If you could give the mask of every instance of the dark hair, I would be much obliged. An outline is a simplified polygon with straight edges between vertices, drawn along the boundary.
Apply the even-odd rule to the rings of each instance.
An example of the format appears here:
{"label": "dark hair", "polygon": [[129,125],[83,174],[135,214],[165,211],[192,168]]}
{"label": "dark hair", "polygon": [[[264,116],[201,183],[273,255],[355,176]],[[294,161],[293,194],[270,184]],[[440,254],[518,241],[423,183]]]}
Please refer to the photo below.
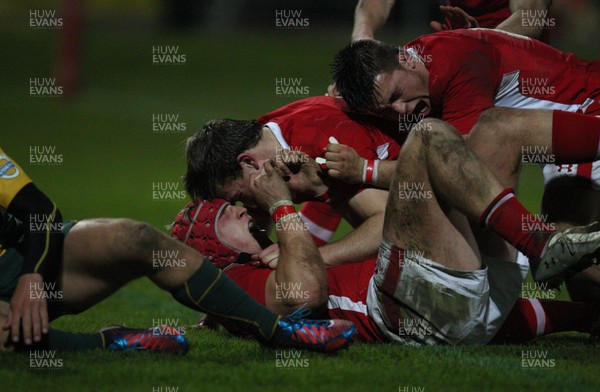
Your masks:
{"label": "dark hair", "polygon": [[242,170],[236,158],[239,154],[257,145],[261,138],[262,132],[262,125],[253,120],[249,121],[225,119],[220,119],[206,122],[200,130],[186,140],[187,171],[184,178],[186,190],[193,200],[199,197],[212,199],[217,197],[217,185],[222,185],[231,180],[242,176]]}
{"label": "dark hair", "polygon": [[402,68],[398,60],[400,49],[379,41],[367,40],[360,40],[352,43],[340,51],[335,57],[332,66],[332,77],[337,89],[352,111],[372,109],[377,109],[377,91],[375,91],[375,77],[379,74]]}

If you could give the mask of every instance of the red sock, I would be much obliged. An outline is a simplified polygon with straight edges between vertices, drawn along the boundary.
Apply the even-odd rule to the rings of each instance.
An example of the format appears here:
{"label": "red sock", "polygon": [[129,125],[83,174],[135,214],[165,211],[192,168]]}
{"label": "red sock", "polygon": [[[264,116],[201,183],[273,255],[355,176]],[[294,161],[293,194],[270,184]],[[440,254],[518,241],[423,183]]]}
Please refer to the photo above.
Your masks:
{"label": "red sock", "polygon": [[539,299],[519,298],[502,326],[492,341],[496,343],[520,343],[528,341],[537,337],[556,332],[573,331],[589,333],[592,324],[599,318],[598,307],[590,303],[549,300]]}
{"label": "red sock", "polygon": [[308,227],[309,230],[317,246],[321,246],[329,242],[341,220],[341,216],[335,212],[332,206],[328,204],[320,202],[307,202],[302,205],[299,213],[302,219]]}
{"label": "red sock", "polygon": [[513,189],[507,188],[498,195],[489,205],[480,216],[479,223],[481,227],[490,229],[499,235],[524,254],[529,257],[541,257],[543,249],[550,235],[554,231],[553,226],[543,222],[530,213],[523,207],[515,196]]}
{"label": "red sock", "polygon": [[592,116],[556,110],[553,113],[552,138],[552,149],[557,163],[574,163],[591,162],[600,159],[600,118]]}

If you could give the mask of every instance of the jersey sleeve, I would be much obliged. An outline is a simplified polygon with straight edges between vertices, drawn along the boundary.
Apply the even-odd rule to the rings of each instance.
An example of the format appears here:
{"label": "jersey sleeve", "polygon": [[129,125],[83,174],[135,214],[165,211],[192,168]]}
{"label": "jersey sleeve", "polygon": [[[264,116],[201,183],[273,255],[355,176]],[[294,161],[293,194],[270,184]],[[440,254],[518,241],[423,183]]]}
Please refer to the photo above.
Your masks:
{"label": "jersey sleeve", "polygon": [[433,89],[441,106],[441,119],[450,123],[463,135],[468,133],[477,121],[481,113],[494,105],[495,81],[495,71],[494,66],[495,56],[492,49],[481,44],[474,40],[467,42],[462,39],[453,38],[446,40],[441,40],[435,45],[442,46],[433,58],[437,72],[430,74],[430,78],[436,78],[429,83],[435,85]]}
{"label": "jersey sleeve", "polygon": [[21,274],[39,273],[47,280],[52,280],[56,278],[59,270],[62,252],[63,238],[62,230],[63,220],[59,209],[43,192],[39,190],[18,164],[17,164],[0,149],[0,206],[9,214],[21,221],[26,229],[24,235],[24,248],[23,252],[24,258]]}
{"label": "jersey sleeve", "polygon": [[0,205],[1,209],[6,210],[14,198],[19,192],[23,188],[28,184],[31,183],[31,180],[19,165],[14,161],[0,148]]}
{"label": "jersey sleeve", "polygon": [[265,305],[266,285],[268,277],[273,270],[266,268],[261,268],[252,264],[246,264],[242,265],[233,265],[225,270],[225,274],[252,297],[256,301],[264,306]]}

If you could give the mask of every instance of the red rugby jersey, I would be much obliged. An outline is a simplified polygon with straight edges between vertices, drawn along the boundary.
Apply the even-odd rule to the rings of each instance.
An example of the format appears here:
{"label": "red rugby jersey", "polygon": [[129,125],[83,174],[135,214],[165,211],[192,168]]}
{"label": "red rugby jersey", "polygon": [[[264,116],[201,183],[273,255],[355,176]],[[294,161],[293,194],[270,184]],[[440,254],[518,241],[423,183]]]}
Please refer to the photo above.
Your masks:
{"label": "red rugby jersey", "polygon": [[[328,318],[344,319],[354,322],[358,329],[354,339],[358,341],[371,342],[384,341],[378,328],[368,314],[367,310],[366,301],[369,283],[375,269],[375,258],[362,262],[335,267],[327,269],[328,281]],[[265,289],[268,276],[274,271],[272,269],[259,267],[254,264],[235,265],[225,270],[227,275],[258,302],[265,305]]]}

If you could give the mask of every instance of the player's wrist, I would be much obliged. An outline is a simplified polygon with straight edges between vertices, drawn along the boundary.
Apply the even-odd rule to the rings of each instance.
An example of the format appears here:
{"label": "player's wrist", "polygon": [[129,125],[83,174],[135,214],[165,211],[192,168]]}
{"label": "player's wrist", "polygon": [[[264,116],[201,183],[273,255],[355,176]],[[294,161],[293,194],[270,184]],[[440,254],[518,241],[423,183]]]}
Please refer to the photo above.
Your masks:
{"label": "player's wrist", "polygon": [[369,185],[373,185],[377,183],[378,177],[379,164],[380,160],[369,160],[365,159],[363,165],[362,179],[361,177],[362,184]]}
{"label": "player's wrist", "polygon": [[281,223],[299,217],[297,213],[294,205],[292,201],[288,200],[278,200],[269,208],[269,212],[272,218],[274,224],[275,224],[279,227],[278,223]]}

